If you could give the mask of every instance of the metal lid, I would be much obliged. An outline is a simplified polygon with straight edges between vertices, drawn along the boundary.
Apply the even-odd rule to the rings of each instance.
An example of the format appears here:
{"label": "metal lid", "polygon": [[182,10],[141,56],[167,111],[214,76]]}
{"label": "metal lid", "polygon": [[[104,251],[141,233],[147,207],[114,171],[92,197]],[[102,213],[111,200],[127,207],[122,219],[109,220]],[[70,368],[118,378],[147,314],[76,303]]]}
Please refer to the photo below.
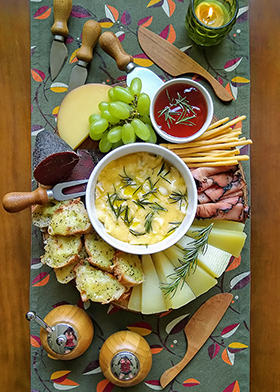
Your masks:
{"label": "metal lid", "polygon": [[111,370],[113,375],[118,379],[124,381],[129,381],[136,377],[140,369],[140,364],[138,358],[132,352],[126,351],[121,351],[116,354],[113,358],[111,362]]}

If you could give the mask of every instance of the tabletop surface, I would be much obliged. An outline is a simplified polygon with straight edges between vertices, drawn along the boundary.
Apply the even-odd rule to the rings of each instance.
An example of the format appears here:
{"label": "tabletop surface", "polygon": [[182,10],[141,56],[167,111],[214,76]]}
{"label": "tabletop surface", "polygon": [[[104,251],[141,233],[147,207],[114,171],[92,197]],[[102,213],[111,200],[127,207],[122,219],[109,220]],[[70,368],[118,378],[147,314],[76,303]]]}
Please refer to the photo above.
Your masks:
{"label": "tabletop surface", "polygon": [[[250,1],[251,92],[251,137],[254,142],[254,147],[251,151],[251,276],[251,391],[278,390],[280,385],[279,376],[280,372],[277,353],[280,343],[277,335],[279,324],[279,292],[277,284],[279,271],[277,237],[279,224],[278,215],[279,208],[276,202],[277,188],[275,179],[278,160],[279,135],[278,130],[279,118],[279,97],[277,85],[279,80],[280,56],[276,38],[279,34],[280,5],[277,0],[271,0],[269,7],[260,0]],[[26,93],[30,88],[30,65],[28,61],[30,50],[29,2],[25,0],[1,1],[0,28],[3,48],[0,63],[1,106],[2,110],[1,123],[1,159],[2,167],[1,196],[12,190],[30,191],[31,176],[30,145],[30,98]],[[24,316],[29,307],[30,211],[25,211],[14,215],[6,213],[1,206],[1,282],[0,286],[3,312],[1,323],[2,338],[5,343],[0,354],[2,390],[26,391],[30,390],[29,343],[29,325],[24,320]]]}

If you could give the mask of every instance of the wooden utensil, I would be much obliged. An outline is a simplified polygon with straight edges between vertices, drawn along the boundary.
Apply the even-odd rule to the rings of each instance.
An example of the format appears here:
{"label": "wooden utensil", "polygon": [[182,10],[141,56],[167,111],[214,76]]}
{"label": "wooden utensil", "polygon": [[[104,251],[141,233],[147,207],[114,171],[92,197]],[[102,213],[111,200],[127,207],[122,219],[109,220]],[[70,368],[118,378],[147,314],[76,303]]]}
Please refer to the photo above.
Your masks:
{"label": "wooden utensil", "polygon": [[229,293],[221,293],[223,294],[218,294],[212,297],[203,304],[195,313],[184,328],[184,330],[187,340],[187,351],[184,357],[179,363],[165,371],[160,378],[160,383],[163,388],[170,383],[191,360],[204,344],[214,330],[225,313],[231,302],[233,297],[233,295]]}
{"label": "wooden utensil", "polygon": [[138,39],[141,47],[148,57],[156,64],[166,72],[174,77],[188,73],[193,73],[202,76],[209,82],[218,98],[227,103],[233,99],[232,95],[206,70],[191,58],[175,46],[153,32],[142,26],[140,26],[138,32]]}

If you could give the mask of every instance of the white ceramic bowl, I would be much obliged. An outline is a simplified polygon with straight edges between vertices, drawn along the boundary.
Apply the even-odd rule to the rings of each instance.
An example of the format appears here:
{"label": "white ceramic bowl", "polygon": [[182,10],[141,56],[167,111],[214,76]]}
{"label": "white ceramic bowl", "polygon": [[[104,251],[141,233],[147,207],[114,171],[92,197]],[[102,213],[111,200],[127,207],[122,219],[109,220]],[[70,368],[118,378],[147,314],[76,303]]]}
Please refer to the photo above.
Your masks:
{"label": "white ceramic bowl", "polygon": [[[90,176],[87,187],[86,194],[86,206],[91,223],[98,234],[108,243],[115,248],[123,251],[129,253],[142,255],[155,253],[163,250],[175,244],[187,231],[193,222],[197,208],[197,190],[195,182],[189,169],[185,163],[176,154],[162,146],[148,143],[134,143],[119,147],[106,155],[95,167]],[[178,170],[184,179],[187,187],[188,197],[188,205],[187,212],[183,221],[178,229],[173,232],[170,236],[155,244],[149,245],[132,245],[126,242],[120,241],[107,233],[102,222],[97,218],[95,204],[95,189],[99,175],[104,168],[112,161],[129,154],[137,152],[148,152],[154,154],[160,155]]]}
{"label": "white ceramic bowl", "polygon": [[[155,93],[151,101],[150,110],[150,116],[153,127],[158,134],[164,139],[172,143],[185,143],[193,140],[199,137],[204,133],[211,123],[213,116],[214,111],[212,98],[207,90],[199,83],[193,80],[186,78],[177,78],[168,81],[158,88]],[[206,101],[207,113],[205,121],[203,125],[197,132],[190,136],[186,137],[179,137],[173,136],[168,133],[168,126],[166,126],[166,131],[161,128],[157,123],[155,116],[155,112],[154,107],[160,93],[164,90],[170,88],[168,87],[179,84],[185,84],[194,87],[200,91]]]}

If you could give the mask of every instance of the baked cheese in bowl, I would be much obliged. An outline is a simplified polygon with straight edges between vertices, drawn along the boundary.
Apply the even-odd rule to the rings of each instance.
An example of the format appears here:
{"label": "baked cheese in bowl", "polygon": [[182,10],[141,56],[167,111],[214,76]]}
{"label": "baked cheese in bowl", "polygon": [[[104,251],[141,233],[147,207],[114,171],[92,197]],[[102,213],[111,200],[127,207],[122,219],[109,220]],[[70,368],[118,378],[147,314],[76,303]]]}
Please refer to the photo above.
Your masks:
{"label": "baked cheese in bowl", "polygon": [[192,223],[195,216],[197,205],[197,192],[195,183],[190,171],[185,163],[175,154],[162,146],[146,143],[136,143],[120,147],[106,155],[95,167],[89,179],[86,194],[86,205],[89,217],[94,228],[103,239],[112,246],[125,252],[136,254],[151,254],[165,249],[173,245],[185,234]]}

